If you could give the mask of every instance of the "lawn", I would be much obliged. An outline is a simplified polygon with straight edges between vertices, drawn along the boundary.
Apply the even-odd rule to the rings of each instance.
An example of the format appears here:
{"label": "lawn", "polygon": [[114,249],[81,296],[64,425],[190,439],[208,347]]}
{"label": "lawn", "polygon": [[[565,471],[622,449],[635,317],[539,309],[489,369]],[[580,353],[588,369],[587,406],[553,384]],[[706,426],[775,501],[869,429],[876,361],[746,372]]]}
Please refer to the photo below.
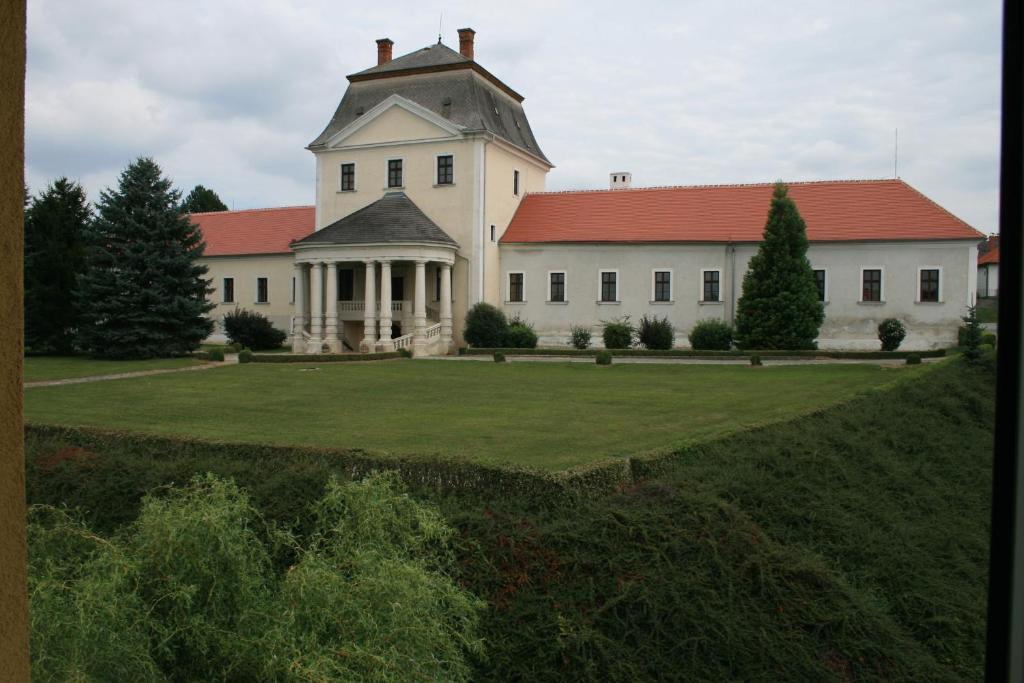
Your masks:
{"label": "lawn", "polygon": [[610,456],[625,456],[646,450],[714,438],[751,425],[774,422],[845,400],[874,387],[927,371],[925,366],[889,368],[866,364],[762,367],[705,365],[615,365],[606,368],[585,364],[392,361],[388,362],[309,365],[246,364],[199,373],[183,373],[27,390],[24,413],[29,422],[130,430],[225,441],[367,449],[378,452],[458,455],[493,464],[514,463],[542,469],[562,469]]}
{"label": "lawn", "polygon": [[191,358],[167,358],[140,360],[107,360],[78,356],[29,356],[24,359],[24,382],[30,382],[66,379],[150,370],[182,368],[197,364],[201,361]]}

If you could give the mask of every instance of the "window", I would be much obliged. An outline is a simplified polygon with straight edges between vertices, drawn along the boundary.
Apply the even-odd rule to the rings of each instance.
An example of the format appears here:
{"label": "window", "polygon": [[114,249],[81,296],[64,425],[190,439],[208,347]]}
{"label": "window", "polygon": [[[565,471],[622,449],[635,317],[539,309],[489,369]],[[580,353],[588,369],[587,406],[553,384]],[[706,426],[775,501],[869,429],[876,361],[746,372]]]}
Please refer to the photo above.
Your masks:
{"label": "window", "polygon": [[439,302],[441,299],[441,268],[437,267],[435,270],[435,296],[434,301]]}
{"label": "window", "polygon": [[340,191],[355,191],[355,163],[342,163],[340,169]]}
{"label": "window", "polygon": [[447,185],[454,184],[453,165],[453,155],[442,155],[437,157],[437,173],[436,184],[441,185]]}
{"label": "window", "polygon": [[820,269],[813,271],[818,294],[818,301],[825,302],[827,294],[826,285],[826,271]]}
{"label": "window", "polygon": [[296,278],[293,276],[291,280],[291,297],[290,302],[295,304],[296,288]]}
{"label": "window", "polygon": [[490,239],[492,243],[496,241],[496,226],[491,224],[490,229]]}
{"label": "window", "polygon": [[388,173],[387,188],[399,188],[403,186],[403,159],[393,159],[388,161]]}
{"label": "window", "polygon": [[338,286],[337,299],[343,301],[350,301],[354,300],[354,269],[339,269]]}
{"label": "window", "polygon": [[920,285],[919,300],[922,302],[931,302],[938,303],[940,300],[940,270],[936,268],[925,268],[920,270]]}
{"label": "window", "polygon": [[882,273],[881,269],[862,269],[862,302],[882,302]]}
{"label": "window", "polygon": [[554,302],[565,302],[565,272],[551,272],[549,275],[549,301]]}
{"label": "window", "polygon": [[617,271],[600,271],[600,302],[618,302],[617,289]]}
{"label": "window", "polygon": [[653,301],[658,302],[670,302],[672,299],[672,294],[671,271],[667,270],[658,270],[654,271],[653,296]]}
{"label": "window", "polygon": [[716,270],[706,270],[702,272],[702,302],[720,302],[720,271]]}
{"label": "window", "polygon": [[257,277],[257,288],[256,303],[268,303],[269,299],[268,292],[268,278],[264,277]]}
{"label": "window", "polygon": [[515,196],[519,196],[520,192],[520,170],[514,170],[513,183],[513,191]]}
{"label": "window", "polygon": [[234,279],[231,277],[224,277],[222,284],[222,303],[234,303],[235,300],[234,295]]}
{"label": "window", "polygon": [[524,274],[520,272],[515,273],[509,273],[508,278],[508,302],[524,302]]}

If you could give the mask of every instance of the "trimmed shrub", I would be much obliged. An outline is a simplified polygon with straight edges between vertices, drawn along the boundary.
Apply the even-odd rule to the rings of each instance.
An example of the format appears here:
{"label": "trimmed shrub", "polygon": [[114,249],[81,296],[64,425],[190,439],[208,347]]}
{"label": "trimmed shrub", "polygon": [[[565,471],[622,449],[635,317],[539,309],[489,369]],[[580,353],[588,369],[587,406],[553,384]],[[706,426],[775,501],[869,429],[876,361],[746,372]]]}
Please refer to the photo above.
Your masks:
{"label": "trimmed shrub", "polygon": [[224,361],[224,352],[219,348],[215,348],[210,350],[208,354],[208,359],[211,361],[215,361],[220,362]]}
{"label": "trimmed shrub", "polygon": [[763,364],[761,356],[755,354],[750,356],[750,366],[762,366]]}
{"label": "trimmed shrub", "polygon": [[534,348],[537,346],[538,338],[532,324],[522,320],[517,316],[510,321],[505,331],[503,338],[505,348]]}
{"label": "trimmed shrub", "polygon": [[570,343],[575,349],[582,350],[589,348],[592,335],[589,327],[573,325],[570,329]]}
{"label": "trimmed shrub", "polygon": [[922,360],[920,355],[915,353],[910,353],[906,358],[905,363],[908,365],[914,365],[921,364]]}
{"label": "trimmed shrub", "polygon": [[611,365],[613,358],[611,353],[607,350],[603,350],[596,353],[595,360],[596,364],[601,365]]}
{"label": "trimmed shrub", "polygon": [[503,312],[489,304],[482,302],[473,306],[467,313],[463,335],[466,342],[472,346],[482,348],[497,348],[502,346],[508,326],[508,322]]}
{"label": "trimmed shrub", "polygon": [[226,335],[233,344],[240,344],[247,348],[258,350],[266,350],[279,348],[287,337],[285,332],[274,327],[267,317],[257,312],[240,309],[235,310],[224,315],[223,323]]}
{"label": "trimmed shrub", "polygon": [[505,353],[500,352],[495,352],[493,355],[493,360],[500,363],[506,361]]}
{"label": "trimmed shrub", "polygon": [[630,348],[633,344],[633,339],[635,332],[635,328],[629,321],[629,317],[626,316],[621,318],[610,321],[602,321],[603,327],[602,337],[604,345],[607,349],[625,349]]}
{"label": "trimmed shrub", "polygon": [[906,328],[900,320],[893,318],[889,318],[882,321],[878,326],[878,337],[881,343],[881,349],[884,351],[895,351],[906,337]]}
{"label": "trimmed shrub", "polygon": [[668,320],[667,317],[659,318],[653,316],[649,318],[645,315],[641,318],[638,330],[638,340],[645,348],[655,350],[666,350],[673,348],[675,328]]}
{"label": "trimmed shrub", "polygon": [[717,350],[726,351],[731,348],[734,334],[732,326],[722,320],[714,319],[706,319],[697,322],[691,330],[688,336],[692,348],[696,350]]}
{"label": "trimmed shrub", "polygon": [[239,363],[247,363],[252,362],[253,358],[253,352],[246,348],[239,352],[238,357]]}
{"label": "trimmed shrub", "polygon": [[395,351],[402,357],[405,358],[412,358],[412,352],[407,348],[400,348]]}

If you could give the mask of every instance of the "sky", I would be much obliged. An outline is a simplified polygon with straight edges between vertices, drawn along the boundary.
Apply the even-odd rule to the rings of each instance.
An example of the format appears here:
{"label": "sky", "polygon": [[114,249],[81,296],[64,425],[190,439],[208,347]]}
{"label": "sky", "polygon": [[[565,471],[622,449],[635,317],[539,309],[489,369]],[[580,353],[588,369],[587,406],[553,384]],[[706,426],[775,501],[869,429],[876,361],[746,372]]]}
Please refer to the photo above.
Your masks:
{"label": "sky", "polygon": [[896,129],[900,177],[984,233],[997,231],[1001,4],[997,0],[848,2],[818,0],[627,2],[538,0],[365,3],[332,1],[212,0],[201,1],[29,0],[26,102],[26,181],[35,193],[61,175],[80,181],[94,201],[137,156],[152,156],[182,191],[203,183],[235,209],[314,203],[314,158],[305,147],[325,127],[347,86],[345,76],[376,64],[376,38],[391,37],[396,57],[438,41],[458,49],[457,28],[476,29],[475,60],[527,98],[523,104],[539,144],[555,166],[547,178],[547,190],[606,188],[611,171],[631,171],[634,186],[652,186],[893,177]]}

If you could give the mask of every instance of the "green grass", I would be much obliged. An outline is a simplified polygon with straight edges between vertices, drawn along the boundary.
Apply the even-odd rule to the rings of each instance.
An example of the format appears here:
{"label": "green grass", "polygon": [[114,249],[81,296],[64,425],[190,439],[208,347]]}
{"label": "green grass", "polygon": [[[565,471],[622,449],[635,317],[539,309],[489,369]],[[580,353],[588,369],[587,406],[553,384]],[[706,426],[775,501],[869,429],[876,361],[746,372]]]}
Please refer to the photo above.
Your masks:
{"label": "green grass", "polygon": [[201,362],[191,358],[168,358],[131,361],[127,360],[107,360],[91,358],[83,356],[29,356],[24,359],[24,382],[30,382],[66,379],[115,374],[129,372],[187,367]]}
{"label": "green grass", "polygon": [[542,469],[562,469],[610,456],[627,456],[641,451],[717,437],[744,427],[785,419],[853,396],[896,379],[928,371],[924,368],[884,368],[868,364],[764,367],[728,366],[618,365],[604,368],[588,364],[564,364],[389,361],[312,366],[247,364],[200,373],[185,373],[88,384],[34,389],[25,393],[25,419],[35,423],[101,427],[226,441],[366,449],[390,453],[457,455],[489,463],[514,463]]}

